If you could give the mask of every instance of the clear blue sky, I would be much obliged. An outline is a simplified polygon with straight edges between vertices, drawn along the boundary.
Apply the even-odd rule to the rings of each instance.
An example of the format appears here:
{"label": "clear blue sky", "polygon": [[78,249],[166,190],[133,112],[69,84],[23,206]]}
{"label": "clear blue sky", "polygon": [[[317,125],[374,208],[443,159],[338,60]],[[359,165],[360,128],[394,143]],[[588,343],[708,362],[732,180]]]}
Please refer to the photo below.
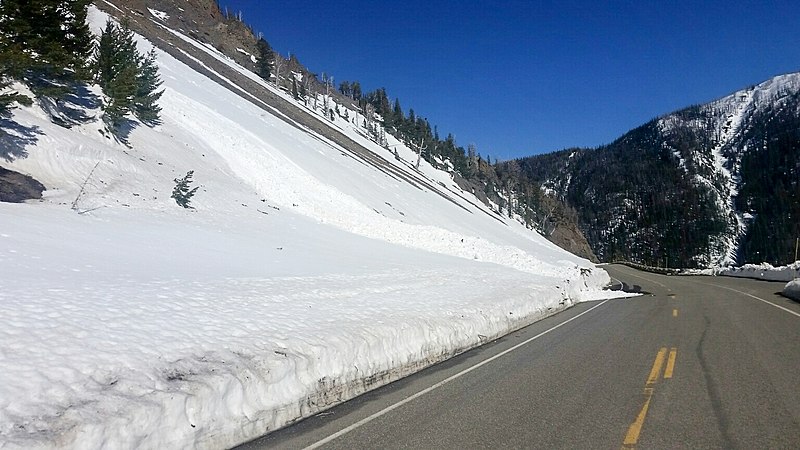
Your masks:
{"label": "clear blue sky", "polygon": [[608,142],[652,118],[692,104],[707,102],[776,75],[800,70],[800,3],[793,1],[555,1],[354,1],[320,1],[220,0],[232,11],[242,10],[245,21],[262,33],[278,52],[295,54],[312,72],[332,74],[337,82],[358,79],[365,91],[384,86],[392,99],[399,96],[404,112],[410,107],[439,128],[440,134],[453,133],[459,145],[476,144],[481,154],[505,159],[552,151],[574,146],[596,146]]}

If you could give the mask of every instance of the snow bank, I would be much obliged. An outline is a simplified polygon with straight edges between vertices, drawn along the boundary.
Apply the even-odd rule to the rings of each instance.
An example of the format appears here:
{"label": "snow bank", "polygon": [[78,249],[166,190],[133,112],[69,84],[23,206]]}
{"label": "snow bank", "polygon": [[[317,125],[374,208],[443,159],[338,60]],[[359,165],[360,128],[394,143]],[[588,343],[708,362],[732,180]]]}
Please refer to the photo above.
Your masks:
{"label": "snow bank", "polygon": [[719,276],[726,276],[759,279],[773,281],[789,281],[794,279],[800,277],[800,260],[790,265],[775,267],[768,263],[754,264],[749,264],[739,267],[725,267],[697,270],[687,270],[682,273],[691,274]]}
{"label": "snow bank", "polygon": [[585,286],[465,259],[415,251],[325,227],[296,214],[240,215],[234,225],[201,211],[181,217],[123,209],[82,216],[56,205],[2,205],[0,215],[6,219],[0,239],[0,263],[4,268],[0,298],[0,356],[0,437],[9,448],[221,448],[240,443],[509,332],[581,300],[581,292],[597,295]]}
{"label": "snow bank", "polygon": [[787,297],[800,301],[800,278],[796,278],[790,282],[783,288],[782,294]]}
{"label": "snow bank", "polygon": [[[398,145],[399,160],[342,120],[335,123],[395,170],[366,162],[321,136],[296,129],[159,51],[156,55],[165,90],[161,100],[163,124],[155,128],[135,126],[125,147],[99,132],[100,120],[66,129],[52,125],[39,107],[15,109],[13,121],[36,136],[18,159],[0,164],[35,177],[47,186],[44,202],[0,206],[0,432],[0,445],[9,448],[223,448],[243,442],[523,326],[577,302],[621,295],[601,290],[610,280],[606,272],[560,249],[518,223],[501,218],[456,185],[448,175],[424,163],[413,169],[414,152]],[[198,189],[189,211],[178,207],[170,197],[175,180],[191,169]],[[107,18],[92,7],[90,17],[93,30],[102,26]],[[86,114],[99,116],[100,110],[89,108]],[[76,199],[79,214],[69,208]],[[142,51],[150,45],[139,38]]]}

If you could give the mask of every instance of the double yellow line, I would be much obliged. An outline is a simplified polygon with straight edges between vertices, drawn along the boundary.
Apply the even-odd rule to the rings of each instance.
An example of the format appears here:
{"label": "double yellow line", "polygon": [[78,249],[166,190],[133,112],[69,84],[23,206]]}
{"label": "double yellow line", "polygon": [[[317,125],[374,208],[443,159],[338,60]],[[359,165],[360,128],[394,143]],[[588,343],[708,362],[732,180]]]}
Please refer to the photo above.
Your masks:
{"label": "double yellow line", "polygon": [[672,378],[677,354],[677,348],[671,348],[667,358],[667,348],[662,347],[657,354],[650,372],[648,376],[644,390],[645,397],[645,401],[640,411],[635,420],[630,426],[623,442],[623,449],[632,449],[637,443],[649,408],[650,402],[654,393],[654,386],[657,382],[661,374],[666,358],[666,368],[664,369],[663,378],[668,379]]}

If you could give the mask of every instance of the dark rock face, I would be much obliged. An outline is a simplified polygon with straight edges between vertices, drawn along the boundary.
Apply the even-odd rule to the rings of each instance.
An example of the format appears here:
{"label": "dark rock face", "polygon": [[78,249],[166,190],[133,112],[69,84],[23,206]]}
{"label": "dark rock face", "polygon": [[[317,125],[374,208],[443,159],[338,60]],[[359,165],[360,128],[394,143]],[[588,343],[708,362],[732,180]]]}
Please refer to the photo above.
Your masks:
{"label": "dark rock face", "polygon": [[547,237],[551,242],[575,255],[589,260],[596,263],[599,262],[597,257],[594,253],[586,238],[574,222],[564,222],[557,225],[552,234]]}
{"label": "dark rock face", "polygon": [[20,203],[30,199],[40,199],[45,188],[41,183],[29,176],[0,167],[0,201],[5,202]]}

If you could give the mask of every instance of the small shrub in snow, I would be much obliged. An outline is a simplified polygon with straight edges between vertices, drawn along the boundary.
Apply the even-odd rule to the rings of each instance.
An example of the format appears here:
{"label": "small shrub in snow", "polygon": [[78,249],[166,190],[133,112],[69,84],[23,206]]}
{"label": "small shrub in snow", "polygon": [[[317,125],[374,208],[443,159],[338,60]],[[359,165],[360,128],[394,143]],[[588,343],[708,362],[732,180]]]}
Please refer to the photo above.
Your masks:
{"label": "small shrub in snow", "polygon": [[189,204],[191,199],[197,191],[198,187],[190,188],[192,181],[193,171],[191,170],[182,178],[178,178],[174,179],[176,185],[172,193],[171,198],[175,199],[176,203],[180,206],[188,209],[192,207]]}

